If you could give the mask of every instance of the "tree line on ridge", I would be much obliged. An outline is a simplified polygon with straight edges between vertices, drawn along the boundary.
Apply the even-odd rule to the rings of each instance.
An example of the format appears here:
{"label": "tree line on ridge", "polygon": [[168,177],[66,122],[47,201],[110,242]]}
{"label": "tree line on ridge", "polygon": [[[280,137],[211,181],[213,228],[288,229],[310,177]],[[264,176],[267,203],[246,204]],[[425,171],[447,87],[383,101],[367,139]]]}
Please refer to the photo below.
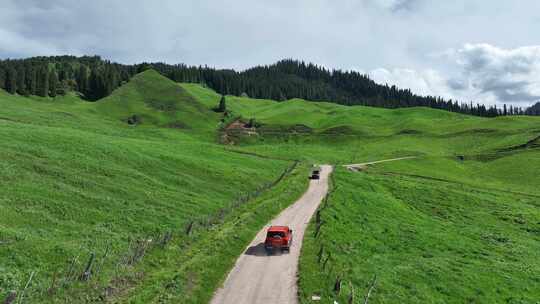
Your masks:
{"label": "tree line on ridge", "polygon": [[359,105],[388,108],[418,107],[419,106],[484,117],[493,117],[507,115],[540,115],[540,103],[527,109],[511,106],[486,106],[482,104],[470,102],[464,103],[435,96],[422,96],[412,93],[410,89],[401,89],[394,86],[378,84],[367,75],[353,71],[330,70],[314,64],[290,59],[283,60],[271,65],[259,66],[243,71],[217,69],[206,66],[188,66],[184,64],[146,63],[129,65],[114,63],[97,56],[52,56],[21,59],[0,60],[0,88],[12,94],[47,96],[53,97],[72,91],[80,93],[83,98],[94,101],[107,96],[137,73],[151,67],[170,79],[179,82],[200,83],[224,95],[248,96],[254,98],[274,99],[280,101],[297,98],[313,101],[323,101],[347,105]]}

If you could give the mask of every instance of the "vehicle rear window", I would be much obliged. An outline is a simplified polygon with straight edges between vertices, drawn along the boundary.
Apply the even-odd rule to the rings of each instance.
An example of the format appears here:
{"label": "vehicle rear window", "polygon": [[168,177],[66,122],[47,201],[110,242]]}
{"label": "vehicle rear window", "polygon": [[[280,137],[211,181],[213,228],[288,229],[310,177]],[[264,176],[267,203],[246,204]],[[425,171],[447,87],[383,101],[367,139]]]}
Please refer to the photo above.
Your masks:
{"label": "vehicle rear window", "polygon": [[268,232],[267,235],[268,238],[272,238],[277,236],[281,237],[285,237],[285,236],[284,232]]}

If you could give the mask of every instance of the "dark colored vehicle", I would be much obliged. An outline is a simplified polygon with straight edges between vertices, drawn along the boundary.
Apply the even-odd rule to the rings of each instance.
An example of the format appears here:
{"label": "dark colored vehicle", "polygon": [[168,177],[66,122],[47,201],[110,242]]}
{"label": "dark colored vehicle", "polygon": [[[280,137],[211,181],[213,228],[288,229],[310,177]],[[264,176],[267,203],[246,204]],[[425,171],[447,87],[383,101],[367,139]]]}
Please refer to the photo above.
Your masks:
{"label": "dark colored vehicle", "polygon": [[313,170],[311,175],[310,178],[311,179],[317,180],[320,179],[320,170]]}
{"label": "dark colored vehicle", "polygon": [[293,231],[287,226],[272,226],[268,228],[265,243],[265,248],[269,254],[273,252],[273,251],[278,249],[282,251],[289,251],[292,244],[293,236]]}

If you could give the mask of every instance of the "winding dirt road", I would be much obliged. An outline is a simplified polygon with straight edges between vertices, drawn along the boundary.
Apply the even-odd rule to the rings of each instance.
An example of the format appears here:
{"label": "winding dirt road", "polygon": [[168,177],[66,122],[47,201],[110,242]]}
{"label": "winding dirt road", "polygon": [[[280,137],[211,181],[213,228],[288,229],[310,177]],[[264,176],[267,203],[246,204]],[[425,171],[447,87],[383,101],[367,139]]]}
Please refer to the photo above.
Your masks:
{"label": "winding dirt road", "polygon": [[[320,179],[311,181],[308,189],[298,201],[280,213],[278,217],[273,220],[259,232],[245,251],[238,259],[234,267],[229,274],[223,286],[214,295],[211,304],[265,304],[269,303],[290,304],[298,304],[297,289],[297,280],[298,262],[304,234],[310,219],[317,209],[319,204],[328,192],[328,179],[333,169],[331,165],[322,165]],[[278,254],[269,256],[265,251],[264,244],[267,228],[272,225],[288,225],[294,230],[294,240],[289,253]],[[344,165],[347,169],[355,171],[363,170],[366,166],[384,162],[412,159],[417,157],[411,156],[354,164]]]}
{"label": "winding dirt road", "polygon": [[[257,304],[278,303],[283,304],[298,303],[297,292],[297,278],[298,262],[304,234],[310,219],[317,209],[328,190],[328,177],[332,171],[332,167],[324,164],[321,168],[320,180],[311,180],[308,189],[298,201],[280,213],[278,217],[262,229],[237,261],[234,267],[229,274],[223,286],[217,291],[212,300],[211,304]],[[289,225],[293,230],[294,240],[289,253],[277,254],[268,256],[264,248],[264,242],[267,228],[271,225]]]}

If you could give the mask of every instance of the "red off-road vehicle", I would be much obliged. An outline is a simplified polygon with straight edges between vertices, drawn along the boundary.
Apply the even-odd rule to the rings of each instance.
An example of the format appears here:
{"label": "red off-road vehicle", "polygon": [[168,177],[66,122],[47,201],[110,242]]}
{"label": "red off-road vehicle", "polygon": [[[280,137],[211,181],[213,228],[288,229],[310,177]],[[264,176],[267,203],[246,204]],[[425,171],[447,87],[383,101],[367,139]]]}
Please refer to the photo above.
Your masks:
{"label": "red off-road vehicle", "polygon": [[282,251],[289,251],[291,244],[292,246],[293,235],[293,231],[287,226],[272,226],[268,228],[265,243],[265,247],[268,253],[272,253],[274,250],[278,249]]}

